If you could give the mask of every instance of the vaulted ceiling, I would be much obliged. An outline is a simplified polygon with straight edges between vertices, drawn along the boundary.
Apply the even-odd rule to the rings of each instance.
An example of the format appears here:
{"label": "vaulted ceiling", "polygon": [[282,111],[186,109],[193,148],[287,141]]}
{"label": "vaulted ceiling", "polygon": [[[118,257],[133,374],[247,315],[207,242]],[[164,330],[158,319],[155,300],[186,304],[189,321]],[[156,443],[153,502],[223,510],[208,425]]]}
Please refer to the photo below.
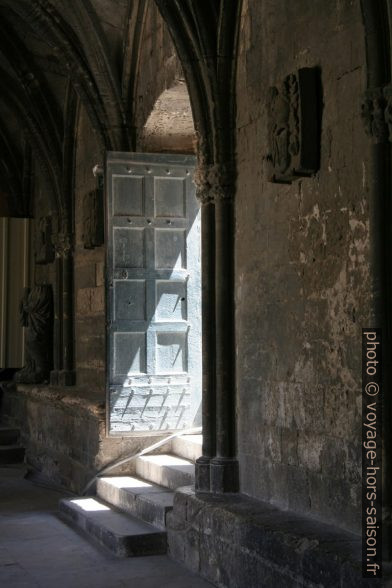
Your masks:
{"label": "vaulted ceiling", "polygon": [[8,204],[11,214],[18,215],[28,214],[27,190],[31,171],[31,148],[44,171],[58,209],[65,207],[62,174],[72,136],[78,97],[88,111],[92,124],[106,148],[128,148],[128,120],[121,94],[121,81],[122,43],[130,19],[128,12],[130,8],[126,0],[94,2],[94,6],[88,1],[0,0],[0,72],[2,80],[2,91],[0,95],[0,191],[9,195]]}
{"label": "vaulted ceiling", "polygon": [[[84,106],[103,149],[130,150],[133,146],[132,124],[134,94],[142,32],[142,26],[149,0],[0,0],[0,72],[2,83],[0,98],[0,211],[6,209],[12,216],[28,216],[33,160],[42,171],[55,208],[61,212],[67,208],[67,195],[69,191],[67,167],[72,156],[77,111],[80,104]],[[236,26],[240,2],[233,0],[215,0],[208,2],[197,2],[193,0],[156,0],[156,4],[166,22],[181,60],[190,93],[195,122],[203,155],[206,160],[216,160],[218,154],[231,149],[230,142],[223,139],[222,129],[227,127],[234,108],[228,92],[233,76],[233,58],[235,51]],[[219,107],[213,101],[224,96]]]}

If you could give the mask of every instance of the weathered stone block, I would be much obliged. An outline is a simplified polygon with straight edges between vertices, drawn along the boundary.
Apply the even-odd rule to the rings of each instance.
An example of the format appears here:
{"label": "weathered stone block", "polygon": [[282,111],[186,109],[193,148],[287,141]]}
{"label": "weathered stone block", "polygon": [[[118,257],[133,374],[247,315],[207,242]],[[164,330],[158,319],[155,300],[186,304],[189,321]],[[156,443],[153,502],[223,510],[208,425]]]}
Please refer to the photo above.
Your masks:
{"label": "weathered stone block", "polygon": [[[361,563],[361,542],[358,536],[295,514],[289,511],[282,511],[268,504],[239,495],[227,497],[206,495],[196,497],[189,487],[176,492],[173,512],[168,519],[168,541],[170,555],[187,565],[218,586],[226,588],[273,588],[311,585],[330,586],[359,586],[366,588],[372,586],[371,582],[362,579]],[[191,521],[182,517],[189,510],[191,502],[194,515]]]}

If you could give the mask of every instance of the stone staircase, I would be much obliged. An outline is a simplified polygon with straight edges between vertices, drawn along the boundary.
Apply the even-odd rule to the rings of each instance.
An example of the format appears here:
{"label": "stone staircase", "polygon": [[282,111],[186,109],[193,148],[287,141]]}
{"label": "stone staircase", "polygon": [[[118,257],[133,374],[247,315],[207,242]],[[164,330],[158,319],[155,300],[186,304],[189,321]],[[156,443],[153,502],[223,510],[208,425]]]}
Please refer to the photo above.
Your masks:
{"label": "stone staircase", "polygon": [[25,449],[19,445],[19,441],[20,433],[18,429],[4,426],[0,426],[0,466],[5,465],[11,465],[21,463],[24,461]]}
{"label": "stone staircase", "polygon": [[171,440],[170,453],[146,455],[136,458],[136,476],[119,476],[98,478],[95,497],[63,499],[59,503],[60,516],[84,532],[95,541],[107,548],[117,555],[124,557],[167,553],[166,514],[173,508],[174,493],[177,488],[194,484],[194,462],[201,454],[202,435],[184,435]]}

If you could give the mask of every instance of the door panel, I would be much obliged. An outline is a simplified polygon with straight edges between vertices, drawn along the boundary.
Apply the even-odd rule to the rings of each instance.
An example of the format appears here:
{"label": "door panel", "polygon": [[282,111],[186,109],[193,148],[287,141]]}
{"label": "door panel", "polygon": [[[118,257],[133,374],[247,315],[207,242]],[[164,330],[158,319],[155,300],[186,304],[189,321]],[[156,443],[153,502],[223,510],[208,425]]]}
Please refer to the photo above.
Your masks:
{"label": "door panel", "polygon": [[192,178],[195,162],[195,157],[174,155],[156,155],[108,152],[106,166],[107,218],[107,280],[108,418],[108,429],[111,434],[136,434],[142,432],[157,433],[164,430],[175,430],[200,424],[199,420],[201,397],[201,294],[200,271],[200,214]]}

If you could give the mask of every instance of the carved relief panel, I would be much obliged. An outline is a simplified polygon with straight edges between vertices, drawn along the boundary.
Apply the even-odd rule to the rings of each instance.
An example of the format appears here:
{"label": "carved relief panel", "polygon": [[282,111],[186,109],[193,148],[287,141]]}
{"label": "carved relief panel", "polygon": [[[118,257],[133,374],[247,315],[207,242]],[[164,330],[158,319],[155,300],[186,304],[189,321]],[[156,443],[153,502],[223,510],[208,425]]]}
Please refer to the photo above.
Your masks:
{"label": "carved relief panel", "polygon": [[83,240],[84,248],[91,249],[101,246],[104,241],[104,225],[103,202],[102,189],[96,189],[85,194],[83,201]]}
{"label": "carved relief panel", "polygon": [[24,368],[17,372],[14,378],[16,382],[33,384],[48,381],[53,361],[53,294],[51,285],[37,285],[33,288],[25,288],[20,304],[20,318],[22,326],[26,328],[25,337],[25,364]]}
{"label": "carved relief panel", "polygon": [[287,76],[281,85],[270,88],[268,104],[269,114],[269,126],[268,130],[269,140],[270,180],[274,182],[290,183],[298,177],[313,175],[319,168],[320,146],[320,115],[321,111],[318,68],[302,68],[295,73]]}
{"label": "carved relief panel", "polygon": [[388,85],[383,87],[378,87],[367,90],[364,95],[361,107],[361,114],[364,124],[366,133],[373,139],[374,143],[384,143],[392,140],[392,86]]}
{"label": "carved relief panel", "polygon": [[52,216],[45,216],[38,219],[36,234],[35,261],[36,263],[42,265],[54,262],[55,254],[54,247],[52,241],[53,228],[52,223]]}

